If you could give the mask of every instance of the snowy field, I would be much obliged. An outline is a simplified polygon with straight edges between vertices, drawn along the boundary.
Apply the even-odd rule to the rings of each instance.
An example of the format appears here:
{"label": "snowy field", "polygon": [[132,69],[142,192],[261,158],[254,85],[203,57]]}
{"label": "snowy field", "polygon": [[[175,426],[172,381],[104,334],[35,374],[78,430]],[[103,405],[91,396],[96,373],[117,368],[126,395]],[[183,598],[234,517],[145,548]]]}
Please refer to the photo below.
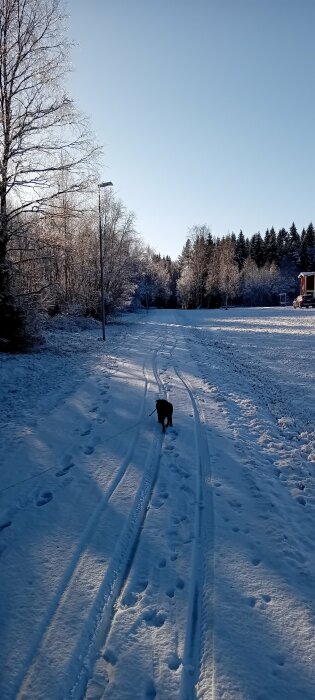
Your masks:
{"label": "snowy field", "polygon": [[[276,308],[199,311],[153,311],[125,316],[121,322],[108,327],[105,347],[100,338],[100,327],[80,331],[49,331],[45,348],[24,356],[0,355],[0,566],[0,700],[194,700],[315,700],[315,311]],[[174,405],[174,426],[163,435],[153,408],[157,397],[168,398]]]}

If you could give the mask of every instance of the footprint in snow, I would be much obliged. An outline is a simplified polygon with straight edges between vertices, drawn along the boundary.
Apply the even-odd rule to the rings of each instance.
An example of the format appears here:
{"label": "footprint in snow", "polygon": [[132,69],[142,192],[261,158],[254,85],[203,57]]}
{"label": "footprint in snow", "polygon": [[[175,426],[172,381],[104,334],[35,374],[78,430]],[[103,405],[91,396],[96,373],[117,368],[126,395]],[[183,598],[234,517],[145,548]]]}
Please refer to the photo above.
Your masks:
{"label": "footprint in snow", "polygon": [[43,493],[38,499],[36,503],[37,506],[41,506],[45,505],[51,501],[53,497],[52,493],[47,491],[48,492],[43,492]]}
{"label": "footprint in snow", "polygon": [[95,447],[92,445],[87,445],[84,449],[84,454],[89,455],[93,454]]}
{"label": "footprint in snow", "polygon": [[276,654],[278,655],[275,655],[274,660],[275,661],[277,665],[282,666],[286,665],[285,664],[285,659],[284,655],[280,654]]}
{"label": "footprint in snow", "polygon": [[91,432],[91,426],[87,427],[86,429],[82,430],[83,431],[79,434],[83,437],[88,436]]}
{"label": "footprint in snow", "polygon": [[69,453],[67,453],[62,457],[61,462],[61,466],[64,467],[70,467],[74,466],[73,458],[71,454]]}
{"label": "footprint in snow", "polygon": [[176,652],[169,657],[168,664],[168,668],[175,671],[178,670],[179,667],[181,663],[181,661],[177,655]]}
{"label": "footprint in snow", "polygon": [[145,700],[154,700],[154,699],[156,696],[156,691],[155,686],[153,680],[149,680],[146,685],[145,696]]}
{"label": "footprint in snow", "polygon": [[173,587],[169,587],[165,592],[168,597],[172,599],[174,597],[175,593],[175,589]]}
{"label": "footprint in snow", "polygon": [[11,527],[12,521],[8,520],[9,521],[6,521],[0,524],[0,532],[5,529],[9,527],[10,525]]}
{"label": "footprint in snow", "polygon": [[178,578],[175,583],[176,588],[180,589],[178,590],[183,590],[185,586],[185,583],[182,578]]}
{"label": "footprint in snow", "polygon": [[133,607],[143,596],[141,595],[146,589],[148,585],[148,579],[144,579],[138,581],[133,587],[133,589],[129,588],[129,589],[125,594],[122,601],[122,607]]}
{"label": "footprint in snow", "polygon": [[297,496],[296,501],[302,505],[305,506],[306,504],[306,499],[302,496]]}
{"label": "footprint in snow", "polygon": [[253,566],[257,567],[261,562],[262,561],[258,558],[254,558],[252,561]]}
{"label": "footprint in snow", "polygon": [[255,597],[251,596],[250,596],[247,601],[249,606],[253,608],[256,606],[257,600]]}
{"label": "footprint in snow", "polygon": [[109,648],[109,649],[106,650],[103,655],[104,660],[113,666],[116,665],[117,661],[117,656],[114,652],[114,651]]}
{"label": "footprint in snow", "polygon": [[165,558],[163,558],[159,561],[158,566],[158,568],[164,568],[166,567],[166,563],[167,563]]}
{"label": "footprint in snow", "polygon": [[74,463],[71,462],[65,466],[60,470],[57,473],[56,471],[56,476],[58,477],[63,476],[72,468],[75,466]]}
{"label": "footprint in snow", "polygon": [[267,594],[263,594],[262,596],[263,600],[267,603],[270,603],[271,601],[271,596]]}
{"label": "footprint in snow", "polygon": [[232,500],[228,502],[230,506],[236,509],[238,509],[242,508],[242,504],[238,501],[235,499]]}
{"label": "footprint in snow", "polygon": [[158,509],[162,507],[164,505],[164,501],[160,500],[157,498],[153,498],[151,502],[151,506],[154,508]]}
{"label": "footprint in snow", "polygon": [[163,626],[166,619],[166,615],[153,609],[148,609],[150,610],[145,611],[143,615],[143,619],[146,623],[149,626],[158,627],[158,628]]}

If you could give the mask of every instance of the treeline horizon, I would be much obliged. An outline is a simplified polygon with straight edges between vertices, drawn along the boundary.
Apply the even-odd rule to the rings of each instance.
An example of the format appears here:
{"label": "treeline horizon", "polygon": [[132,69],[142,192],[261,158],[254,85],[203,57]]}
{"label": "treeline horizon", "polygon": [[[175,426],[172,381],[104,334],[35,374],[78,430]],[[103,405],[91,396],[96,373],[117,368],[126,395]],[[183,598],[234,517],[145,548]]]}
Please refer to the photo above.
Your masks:
{"label": "treeline horizon", "polygon": [[169,256],[156,255],[156,259],[164,265],[171,277],[171,293],[168,299],[158,297],[151,302],[159,306],[182,306],[188,308],[210,308],[233,302],[234,304],[265,305],[279,303],[279,294],[286,294],[288,302],[292,301],[299,290],[298,274],[302,271],[307,272],[315,269],[315,231],[312,222],[299,233],[294,221],[288,230],[283,227],[276,232],[274,227],[268,228],[263,236],[260,232],[246,238],[241,229],[237,237],[235,233],[220,237],[213,237],[210,229],[206,224],[192,227],[189,231],[187,239],[181,253],[174,262]]}

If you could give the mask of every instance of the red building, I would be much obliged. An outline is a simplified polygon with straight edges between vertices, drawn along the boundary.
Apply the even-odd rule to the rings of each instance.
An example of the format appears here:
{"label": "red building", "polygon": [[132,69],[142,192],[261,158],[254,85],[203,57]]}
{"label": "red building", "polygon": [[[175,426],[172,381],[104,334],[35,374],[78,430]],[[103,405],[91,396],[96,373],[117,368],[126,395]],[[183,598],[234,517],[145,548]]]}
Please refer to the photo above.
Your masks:
{"label": "red building", "polygon": [[300,293],[298,297],[294,300],[293,305],[296,308],[302,308],[315,307],[315,272],[301,272],[298,276],[300,283]]}

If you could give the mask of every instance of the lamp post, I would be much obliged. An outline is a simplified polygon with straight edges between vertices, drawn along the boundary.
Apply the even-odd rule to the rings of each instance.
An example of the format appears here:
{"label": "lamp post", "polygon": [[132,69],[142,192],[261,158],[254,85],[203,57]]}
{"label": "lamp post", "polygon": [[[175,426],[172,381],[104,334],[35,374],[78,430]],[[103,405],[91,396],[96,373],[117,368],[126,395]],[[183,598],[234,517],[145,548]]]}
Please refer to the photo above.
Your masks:
{"label": "lamp post", "polygon": [[100,260],[101,282],[101,301],[102,323],[102,336],[104,342],[105,340],[105,314],[104,291],[104,282],[103,259],[103,241],[102,232],[101,209],[101,189],[113,185],[113,182],[103,182],[98,185],[99,197],[99,232],[100,254]]}

